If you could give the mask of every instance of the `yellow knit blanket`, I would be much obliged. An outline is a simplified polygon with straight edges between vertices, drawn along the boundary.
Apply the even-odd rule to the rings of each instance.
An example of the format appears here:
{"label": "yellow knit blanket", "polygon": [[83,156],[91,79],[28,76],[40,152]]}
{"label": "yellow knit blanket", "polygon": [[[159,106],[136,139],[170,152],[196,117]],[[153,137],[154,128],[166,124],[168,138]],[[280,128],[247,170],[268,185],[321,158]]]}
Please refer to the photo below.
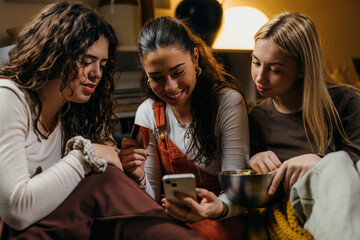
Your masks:
{"label": "yellow knit blanket", "polygon": [[288,199],[284,199],[275,205],[267,208],[257,209],[253,209],[249,210],[249,225],[248,240],[287,240],[289,239],[294,240],[307,240],[313,239],[310,233],[305,230],[299,223]]}

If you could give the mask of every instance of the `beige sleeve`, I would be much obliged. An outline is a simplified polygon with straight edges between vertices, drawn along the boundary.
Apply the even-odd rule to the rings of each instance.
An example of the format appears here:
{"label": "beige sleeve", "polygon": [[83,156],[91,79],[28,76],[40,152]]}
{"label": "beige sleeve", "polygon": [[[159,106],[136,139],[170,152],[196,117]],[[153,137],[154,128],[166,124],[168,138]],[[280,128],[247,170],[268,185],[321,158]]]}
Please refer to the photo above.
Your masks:
{"label": "beige sleeve", "polygon": [[89,170],[96,168],[101,171],[106,168],[106,163],[101,164],[103,160],[95,159],[93,155],[93,148],[85,142],[76,144],[68,149],[67,155],[55,164],[39,174],[31,177],[28,167],[28,159],[25,148],[25,137],[29,128],[28,123],[29,113],[28,108],[24,100],[12,91],[4,88],[0,88],[0,186],[0,217],[11,227],[17,230],[22,230],[49,214],[62,203],[84,177]]}

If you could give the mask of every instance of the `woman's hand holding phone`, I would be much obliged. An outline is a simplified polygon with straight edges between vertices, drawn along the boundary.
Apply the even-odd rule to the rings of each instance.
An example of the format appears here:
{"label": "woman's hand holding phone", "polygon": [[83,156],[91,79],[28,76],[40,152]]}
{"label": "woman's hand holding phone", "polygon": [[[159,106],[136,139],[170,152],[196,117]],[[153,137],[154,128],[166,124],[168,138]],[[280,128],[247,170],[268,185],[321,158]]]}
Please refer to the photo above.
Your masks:
{"label": "woman's hand holding phone", "polygon": [[191,197],[184,194],[178,193],[176,195],[182,202],[188,206],[188,208],[180,207],[176,204],[172,204],[168,199],[164,198],[162,200],[162,205],[167,213],[174,218],[181,221],[190,223],[194,223],[203,220],[207,218],[216,218],[223,213],[223,204],[218,198],[215,194],[205,189],[200,188],[196,188],[196,192],[198,197],[203,199],[199,203]]}

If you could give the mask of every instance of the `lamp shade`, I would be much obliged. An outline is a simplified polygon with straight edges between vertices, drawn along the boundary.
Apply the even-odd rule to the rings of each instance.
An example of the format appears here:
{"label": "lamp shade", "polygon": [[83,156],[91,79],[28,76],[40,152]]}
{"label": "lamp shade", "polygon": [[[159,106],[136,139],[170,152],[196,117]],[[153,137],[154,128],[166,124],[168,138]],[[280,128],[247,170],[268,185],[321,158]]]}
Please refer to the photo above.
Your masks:
{"label": "lamp shade", "polygon": [[236,7],[228,9],[224,12],[224,21],[217,38],[212,48],[219,49],[253,49],[254,45],[254,37],[255,33],[259,30],[261,26],[265,24],[268,20],[267,16],[263,13],[257,9],[250,7]]}
{"label": "lamp shade", "polygon": [[100,0],[98,7],[99,12],[113,25],[116,34],[119,41],[119,46],[135,46],[137,42],[137,38],[140,32],[142,24],[141,5],[139,0]]}

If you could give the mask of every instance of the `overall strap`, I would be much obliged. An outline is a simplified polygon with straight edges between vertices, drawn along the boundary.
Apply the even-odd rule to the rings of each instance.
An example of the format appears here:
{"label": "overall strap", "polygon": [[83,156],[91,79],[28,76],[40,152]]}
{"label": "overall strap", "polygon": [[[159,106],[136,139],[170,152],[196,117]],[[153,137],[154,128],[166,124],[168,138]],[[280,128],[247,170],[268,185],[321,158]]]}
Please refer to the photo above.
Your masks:
{"label": "overall strap", "polygon": [[164,127],[165,127],[165,103],[161,101],[160,101],[153,103],[153,110],[156,122],[156,126],[158,129]]}
{"label": "overall strap", "polygon": [[204,188],[215,193],[217,196],[221,190],[217,176],[212,176],[202,170],[194,163],[190,160],[184,154],[170,139],[165,133],[165,106],[166,106],[164,102],[156,102],[152,104],[157,127],[156,129],[158,136],[158,149],[162,167],[163,174],[186,173],[193,173],[196,177],[196,182],[198,187]]}

